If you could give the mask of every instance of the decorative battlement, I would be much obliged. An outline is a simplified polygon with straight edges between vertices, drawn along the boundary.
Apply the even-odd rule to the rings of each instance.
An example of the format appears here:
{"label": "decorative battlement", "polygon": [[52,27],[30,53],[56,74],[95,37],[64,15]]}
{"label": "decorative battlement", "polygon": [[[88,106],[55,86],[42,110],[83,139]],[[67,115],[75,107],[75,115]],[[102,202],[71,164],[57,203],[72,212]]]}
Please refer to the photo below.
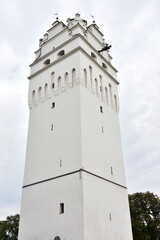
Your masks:
{"label": "decorative battlement", "polygon": [[50,78],[50,82],[47,82],[40,86],[36,89],[32,89],[30,94],[29,97],[29,108],[31,109],[36,106],[37,106],[47,100],[54,96],[55,97],[64,92],[64,93],[70,89],[79,85],[79,84],[85,88],[93,94],[102,101],[104,102],[114,110],[119,113],[119,104],[118,100],[117,95],[113,92],[111,83],[107,82],[108,81],[103,81],[102,76],[100,75],[96,78],[93,77],[92,71],[92,67],[90,65],[88,68],[84,68],[83,70],[84,71],[79,74],[76,73],[76,69],[74,67],[70,72],[67,72],[62,76],[55,77],[57,73],[53,72],[52,71]]}

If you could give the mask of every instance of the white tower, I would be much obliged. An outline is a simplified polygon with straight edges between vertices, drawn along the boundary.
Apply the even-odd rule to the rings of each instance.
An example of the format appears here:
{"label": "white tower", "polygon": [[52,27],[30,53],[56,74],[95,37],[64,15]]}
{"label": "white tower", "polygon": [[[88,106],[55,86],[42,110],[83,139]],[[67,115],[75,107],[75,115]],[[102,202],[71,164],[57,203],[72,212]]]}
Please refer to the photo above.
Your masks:
{"label": "white tower", "polygon": [[94,23],[88,26],[86,20],[81,19],[79,14],[75,14],[75,18],[67,20],[67,25],[57,20],[40,41],[39,48],[36,52],[36,59],[31,65],[31,74],[29,78],[29,103],[30,113],[26,159],[21,210],[19,240],[113,240],[132,240],[131,227],[122,153],[118,115],[119,105],[117,88],[118,82],[116,77],[117,71],[110,62],[112,58],[107,51],[97,52],[106,46],[98,26]]}

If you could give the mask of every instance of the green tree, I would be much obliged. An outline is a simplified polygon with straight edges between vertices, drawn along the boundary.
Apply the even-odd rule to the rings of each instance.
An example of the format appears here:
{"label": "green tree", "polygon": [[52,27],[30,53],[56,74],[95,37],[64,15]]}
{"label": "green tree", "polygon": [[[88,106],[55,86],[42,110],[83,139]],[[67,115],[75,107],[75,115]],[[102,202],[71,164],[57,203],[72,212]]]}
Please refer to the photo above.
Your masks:
{"label": "green tree", "polygon": [[142,193],[143,192],[138,192],[131,195],[129,195],[129,200],[131,216],[132,227],[133,235],[134,240],[160,240],[160,198],[152,193],[148,192]]}
{"label": "green tree", "polygon": [[18,235],[19,221],[19,214],[17,214],[13,216],[9,216],[5,219],[7,220],[0,221],[0,240],[16,240],[18,239]]}

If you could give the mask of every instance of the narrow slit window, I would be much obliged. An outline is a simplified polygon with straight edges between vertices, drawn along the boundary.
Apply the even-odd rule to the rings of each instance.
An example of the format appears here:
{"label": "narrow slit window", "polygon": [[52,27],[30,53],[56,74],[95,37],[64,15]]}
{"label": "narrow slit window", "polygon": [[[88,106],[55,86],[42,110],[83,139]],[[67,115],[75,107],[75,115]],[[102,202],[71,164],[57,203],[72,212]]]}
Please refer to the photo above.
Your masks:
{"label": "narrow slit window", "polygon": [[115,94],[114,97],[115,110],[118,111],[117,98]]}
{"label": "narrow slit window", "polygon": [[97,79],[95,79],[95,84],[96,94],[98,97],[98,83]]}
{"label": "narrow slit window", "polygon": [[60,209],[59,213],[62,214],[64,213],[64,203],[60,203]]}
{"label": "narrow slit window", "polygon": [[107,87],[105,87],[105,91],[106,99],[107,105],[108,103],[108,92]]}
{"label": "narrow slit window", "polygon": [[104,133],[104,129],[102,125],[102,133]]}
{"label": "narrow slit window", "polygon": [[53,89],[55,87],[54,83],[55,73],[53,71],[51,74],[51,88]]}
{"label": "narrow slit window", "polygon": [[87,88],[87,71],[88,70],[84,69],[84,78],[85,84],[85,88]]}
{"label": "narrow slit window", "polygon": [[60,168],[62,165],[62,159],[60,159]]}
{"label": "narrow slit window", "polygon": [[36,102],[35,101],[35,90],[33,90],[32,93],[32,103]]}
{"label": "narrow slit window", "polygon": [[55,102],[52,103],[52,108],[55,108]]}
{"label": "narrow slit window", "polygon": [[91,91],[92,89],[92,77],[93,79],[92,74],[92,68],[93,67],[89,66],[90,75],[90,79]]}
{"label": "narrow slit window", "polygon": [[43,88],[39,87],[38,92],[38,99],[40,102],[41,99],[41,95],[42,89]]}
{"label": "narrow slit window", "polygon": [[111,173],[113,176],[113,168],[111,166]]}
{"label": "narrow slit window", "polygon": [[51,131],[53,131],[53,124],[51,124]]}
{"label": "narrow slit window", "polygon": [[112,216],[110,212],[109,216],[110,222],[112,220]]}
{"label": "narrow slit window", "polygon": [[100,106],[100,112],[103,113],[103,108],[104,107]]}
{"label": "narrow slit window", "polygon": [[111,107],[113,107],[113,103],[112,94],[112,88],[111,84],[109,84],[109,88],[110,96]]}

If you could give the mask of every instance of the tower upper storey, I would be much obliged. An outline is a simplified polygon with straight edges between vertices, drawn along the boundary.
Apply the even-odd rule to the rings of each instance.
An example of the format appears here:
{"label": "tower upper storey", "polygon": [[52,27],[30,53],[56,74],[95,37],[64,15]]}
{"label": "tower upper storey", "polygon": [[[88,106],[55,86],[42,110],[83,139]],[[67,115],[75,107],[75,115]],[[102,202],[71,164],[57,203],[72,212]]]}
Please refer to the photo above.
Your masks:
{"label": "tower upper storey", "polygon": [[87,54],[95,61],[101,66],[106,69],[109,74],[116,80],[116,75],[117,71],[111,63],[112,58],[110,55],[108,50],[101,53],[97,52],[106,46],[103,36],[97,25],[94,21],[91,25],[88,25],[86,20],[82,19],[78,13],[76,13],[74,18],[67,18],[67,25],[57,19],[52,25],[52,26],[44,35],[39,41],[39,49],[35,52],[36,56],[35,61],[31,65],[31,74],[29,78],[30,79],[38,73],[44,69],[49,67],[49,66],[54,64],[61,57],[65,55],[70,54],[79,48],[83,50]]}

